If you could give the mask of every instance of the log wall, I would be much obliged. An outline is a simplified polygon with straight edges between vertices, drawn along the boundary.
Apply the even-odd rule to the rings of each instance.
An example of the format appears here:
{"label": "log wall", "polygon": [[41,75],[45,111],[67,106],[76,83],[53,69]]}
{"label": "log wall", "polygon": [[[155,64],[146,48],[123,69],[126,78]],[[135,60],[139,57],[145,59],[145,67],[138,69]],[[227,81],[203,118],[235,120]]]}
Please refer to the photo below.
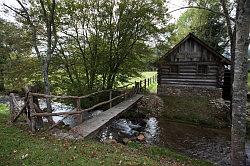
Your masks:
{"label": "log wall", "polygon": [[214,56],[208,49],[191,38],[190,38],[185,41],[179,45],[167,56],[161,59],[158,69],[158,85],[171,86],[180,86],[201,87],[221,87],[223,80],[224,65],[220,61],[219,57]]}

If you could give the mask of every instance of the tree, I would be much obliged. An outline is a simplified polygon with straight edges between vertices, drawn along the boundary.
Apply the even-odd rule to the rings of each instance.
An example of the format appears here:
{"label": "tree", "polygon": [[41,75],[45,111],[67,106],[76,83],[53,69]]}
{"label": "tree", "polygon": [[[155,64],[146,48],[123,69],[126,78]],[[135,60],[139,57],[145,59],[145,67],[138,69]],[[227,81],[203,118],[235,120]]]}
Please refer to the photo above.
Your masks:
{"label": "tree", "polygon": [[[223,53],[225,48],[228,44],[227,39],[227,35],[226,28],[224,22],[224,17],[217,13],[214,13],[210,11],[198,9],[190,8],[181,15],[178,20],[176,24],[177,30],[176,29],[177,37],[179,40],[185,37],[188,33],[192,32],[201,39],[207,43],[218,52]],[[198,6],[202,6],[201,5],[205,7],[209,6],[209,9],[216,11],[220,11],[220,7],[219,0],[203,1],[205,0],[197,0],[199,1],[191,2]]]}
{"label": "tree", "polygon": [[[12,64],[22,59],[26,59],[31,53],[31,46],[29,40],[30,40],[30,36],[27,31],[22,28],[21,26],[17,26],[14,24],[6,21],[2,19],[0,19],[0,91],[3,91],[7,88],[5,87],[9,88],[10,84],[6,84],[11,77],[10,78],[10,73],[15,71],[19,71],[22,69],[13,70],[15,69],[13,68],[19,65],[14,66],[10,64]],[[18,82],[22,82],[20,77]],[[19,73],[20,76],[20,71]]]}
{"label": "tree", "polygon": [[[146,57],[150,53],[150,49],[146,42],[149,38],[153,38],[164,32],[167,25],[168,15],[164,14],[167,10],[164,5],[164,1],[155,1],[151,0],[147,1],[124,0],[120,1],[104,1],[100,0],[96,1],[92,0],[88,0],[83,3],[75,1],[62,1],[61,8],[64,25],[61,30],[65,35],[60,38],[60,52],[64,63],[65,69],[69,76],[71,83],[76,82],[81,85],[86,85],[88,91],[99,89],[97,88],[108,89],[113,88],[118,81],[123,81],[137,71],[144,65],[140,65]],[[74,65],[69,64],[72,58],[77,59]]]}
{"label": "tree", "polygon": [[[49,95],[51,87],[50,88],[49,73],[49,67],[51,59],[56,47],[58,38],[57,37],[57,26],[56,21],[57,17],[56,12],[56,4],[55,0],[44,1],[42,0],[33,0],[28,2],[24,2],[19,0],[16,0],[21,7],[17,9],[8,5],[4,4],[7,8],[15,12],[15,13],[22,18],[17,19],[23,24],[26,25],[29,29],[32,35],[32,45],[39,60],[42,65],[42,70],[45,87],[45,94]],[[52,111],[50,100],[46,98],[47,102],[47,107],[49,111]]]}
{"label": "tree", "polygon": [[247,69],[248,61],[247,63],[248,55],[248,48],[250,40],[249,36],[250,22],[250,0],[237,0],[236,21],[236,39],[235,50],[234,73],[233,91],[232,110],[232,124],[231,133],[232,131],[231,140],[231,161],[233,166],[242,166],[246,165],[245,141],[246,127],[246,114],[247,92],[247,76],[248,74]]}

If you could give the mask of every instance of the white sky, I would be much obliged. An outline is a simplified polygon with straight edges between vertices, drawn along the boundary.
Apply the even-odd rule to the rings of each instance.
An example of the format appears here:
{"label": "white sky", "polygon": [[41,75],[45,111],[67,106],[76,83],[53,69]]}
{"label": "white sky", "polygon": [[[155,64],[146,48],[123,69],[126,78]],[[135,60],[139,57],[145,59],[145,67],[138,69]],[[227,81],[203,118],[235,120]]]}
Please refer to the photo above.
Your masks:
{"label": "white sky", "polygon": [[[0,0],[0,7],[1,17],[5,19],[7,19],[11,21],[15,20],[14,19],[9,13],[3,13],[4,8],[3,8],[2,4],[4,3],[11,6],[19,6],[17,2],[15,1],[17,0]],[[169,4],[168,2],[169,7],[169,11],[172,11],[181,7],[186,6],[187,6],[187,4],[186,0],[168,0]],[[186,10],[179,10],[177,11],[176,11],[172,13],[171,14],[173,18],[171,21],[174,22],[178,19],[181,14],[182,13]]]}

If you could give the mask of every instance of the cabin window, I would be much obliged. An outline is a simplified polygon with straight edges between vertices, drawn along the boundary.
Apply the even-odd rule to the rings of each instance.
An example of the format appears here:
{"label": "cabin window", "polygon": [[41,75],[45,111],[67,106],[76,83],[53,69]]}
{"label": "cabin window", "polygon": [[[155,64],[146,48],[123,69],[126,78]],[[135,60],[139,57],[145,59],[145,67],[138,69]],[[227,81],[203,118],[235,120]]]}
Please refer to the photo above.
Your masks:
{"label": "cabin window", "polygon": [[206,65],[198,65],[198,74],[207,74],[208,72],[208,66]]}
{"label": "cabin window", "polygon": [[178,73],[179,72],[178,65],[171,65],[170,68],[170,73]]}

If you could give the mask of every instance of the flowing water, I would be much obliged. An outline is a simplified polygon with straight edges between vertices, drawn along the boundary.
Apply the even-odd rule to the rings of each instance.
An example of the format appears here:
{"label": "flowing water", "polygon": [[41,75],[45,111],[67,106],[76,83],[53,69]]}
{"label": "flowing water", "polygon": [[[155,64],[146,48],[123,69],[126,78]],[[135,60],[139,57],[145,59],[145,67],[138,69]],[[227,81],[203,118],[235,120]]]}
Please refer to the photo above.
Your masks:
{"label": "flowing water", "polygon": [[[52,116],[53,121],[56,123],[60,120],[62,120],[62,118],[65,125],[70,125],[68,126],[73,127],[77,125],[77,116],[73,115],[68,116],[67,118],[63,119],[64,117],[66,116],[62,115],[60,116]],[[73,110],[74,110],[74,108],[73,106],[64,104],[65,103],[55,102],[54,101],[50,104],[52,105],[53,113],[62,112],[69,112]],[[83,116],[84,120],[85,120],[89,119],[95,116],[98,116],[104,110],[96,110],[89,112],[85,112]],[[39,105],[41,109],[43,109],[47,107],[46,105],[46,101],[44,100],[39,100]],[[43,120],[46,121],[48,120],[44,118]]]}
{"label": "flowing water", "polygon": [[[108,139],[114,139],[122,143],[124,138],[136,138],[139,134],[143,134],[145,137],[145,143],[170,148],[194,158],[205,159],[222,166],[230,165],[230,160],[229,156],[230,152],[230,129],[214,129],[193,125],[186,124],[182,123],[172,122],[162,118],[148,117],[150,118],[133,118],[128,117],[124,118],[120,118],[113,121],[110,125],[103,129],[97,134],[97,138],[101,141],[104,141]],[[72,106],[57,102],[53,102],[52,105],[54,112],[65,112],[70,111],[74,108]],[[69,116],[68,118],[64,119],[64,123],[72,127],[76,125],[76,121],[74,116]],[[84,116],[86,120],[94,116],[99,116],[97,115],[104,111],[100,110],[97,110],[90,113],[86,113]],[[250,155],[250,141],[247,139],[246,146],[246,150]],[[41,109],[46,108],[45,101],[41,100],[39,102]],[[57,122],[63,118],[63,116],[53,116],[53,120]]]}
{"label": "flowing water", "polygon": [[229,165],[230,141],[230,129],[216,129],[206,128],[198,126],[181,123],[171,122],[162,118],[158,119],[151,117],[146,119],[118,119],[114,121],[107,127],[101,131],[99,133],[97,137],[102,141],[106,139],[115,139],[119,142],[122,142],[122,139],[127,138],[132,138],[136,136],[142,132],[145,137],[145,143],[150,144],[162,146],[170,148],[185,154],[191,157],[209,160],[219,165]]}
{"label": "flowing water", "polygon": [[[143,134],[145,137],[145,143],[155,145],[157,145],[173,149],[194,158],[205,159],[213,162],[219,165],[229,165],[230,160],[229,156],[230,152],[230,129],[215,129],[175,122],[171,122],[163,118],[157,118],[153,117],[145,118],[133,118],[128,117],[124,118],[120,118],[115,120],[108,126],[102,130],[97,134],[97,138],[101,141],[104,141],[108,139],[114,139],[122,143],[124,138],[136,138],[139,134]],[[52,106],[54,112],[64,112],[71,111],[74,107],[53,101]],[[64,123],[69,125],[72,127],[76,125],[76,119],[72,116],[67,117],[69,118],[64,119]],[[94,116],[98,116],[103,110],[97,110],[90,113],[86,113],[85,120],[90,118]],[[53,119],[56,122],[63,118],[63,116],[54,116]],[[46,107],[45,101],[40,101],[40,106],[42,109]]]}

